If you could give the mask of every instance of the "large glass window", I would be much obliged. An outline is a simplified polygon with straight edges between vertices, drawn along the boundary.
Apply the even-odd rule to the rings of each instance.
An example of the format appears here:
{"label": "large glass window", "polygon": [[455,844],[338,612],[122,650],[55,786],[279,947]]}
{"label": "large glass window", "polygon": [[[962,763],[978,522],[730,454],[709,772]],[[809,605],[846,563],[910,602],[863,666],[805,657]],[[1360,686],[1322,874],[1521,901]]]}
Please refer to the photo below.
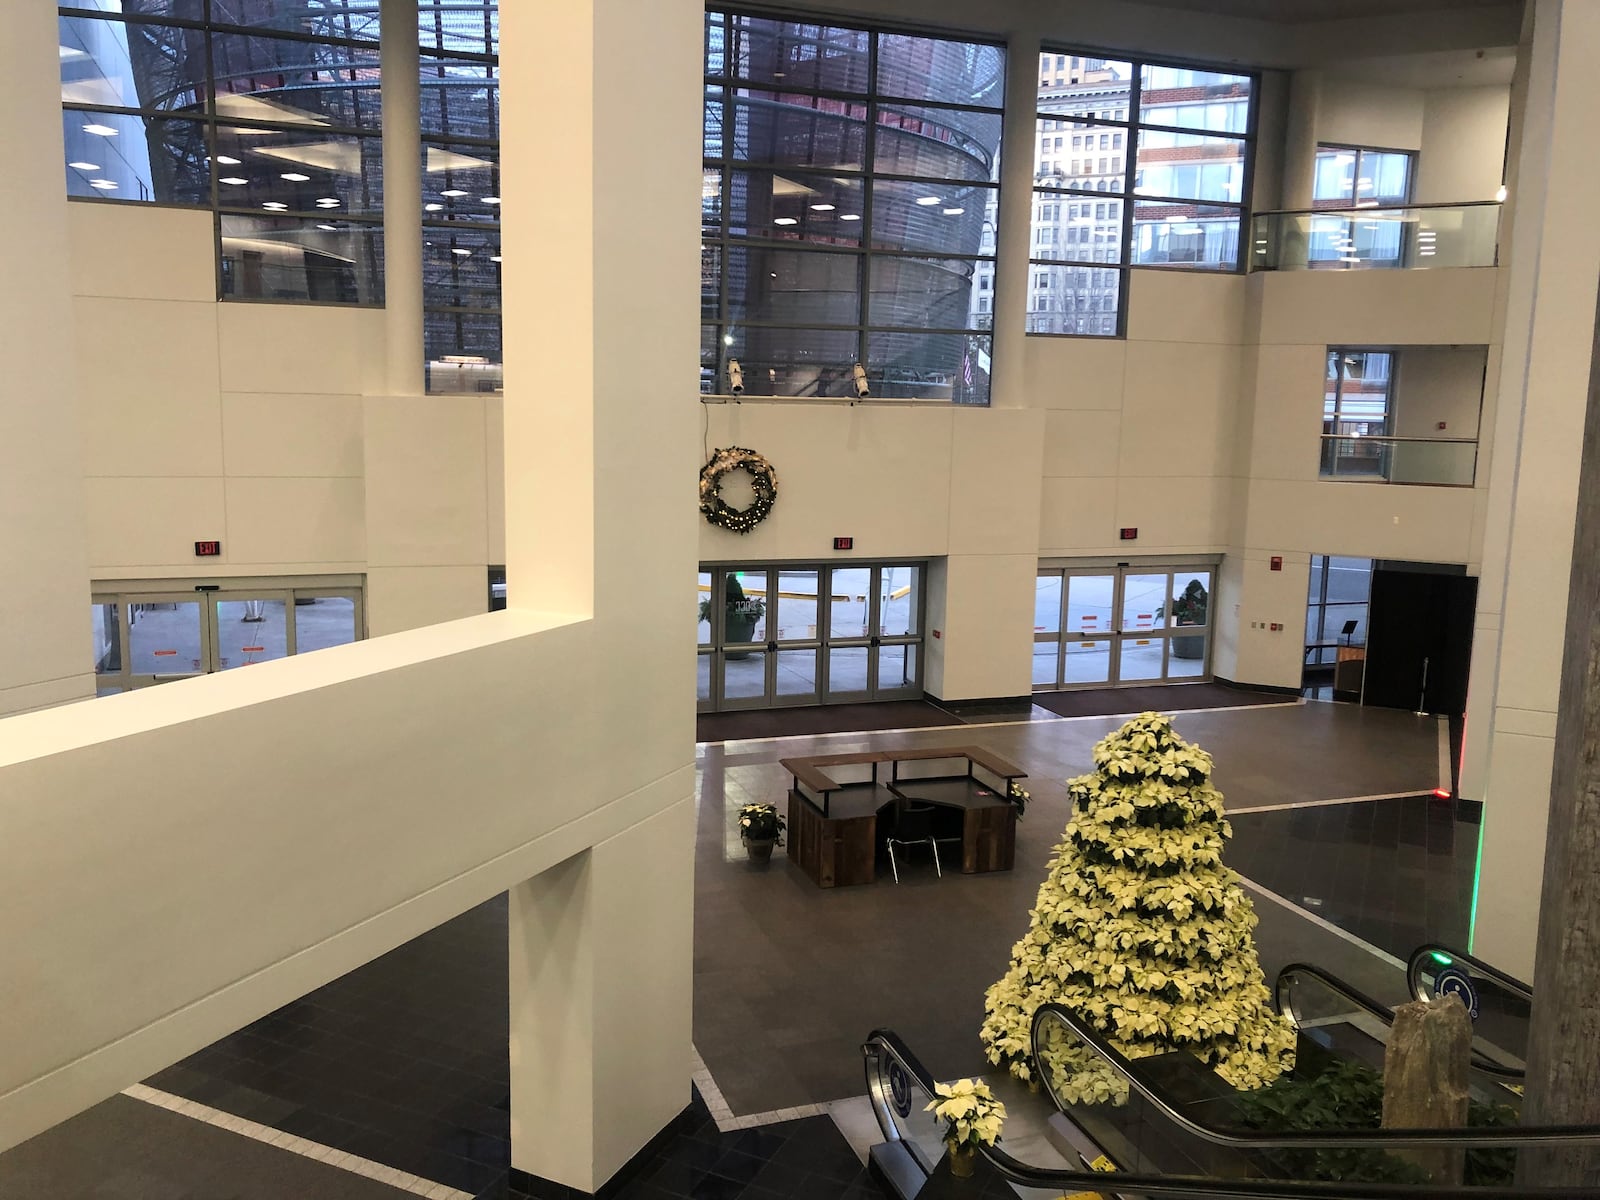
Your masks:
{"label": "large glass window", "polygon": [[[214,0],[88,0],[60,7],[59,30],[66,184],[70,197],[206,207],[217,213],[218,295],[225,299],[381,305],[383,172],[378,7],[372,0],[255,0],[243,5]],[[500,379],[497,0],[421,0],[418,6],[422,129],[425,346],[430,390],[498,390]]]}
{"label": "large glass window", "polygon": [[701,391],[726,393],[729,360],[739,362],[746,395],[854,398],[853,366],[863,364],[873,396],[988,404],[992,317],[978,311],[979,278],[992,278],[1005,56],[996,44],[713,10],[706,19],[705,62]]}
{"label": "large glass window", "polygon": [[1321,473],[1323,477],[1365,477],[1380,481],[1388,476],[1389,443],[1394,355],[1390,352],[1335,347],[1328,350],[1325,387]]}
{"label": "large glass window", "polygon": [[[1403,206],[1410,203],[1416,162],[1414,152],[1320,143],[1315,156],[1313,207],[1322,211]],[[1307,252],[1309,262],[1329,265],[1399,266],[1406,250],[1407,223],[1391,214],[1364,217],[1346,212],[1312,217]]]}
{"label": "large glass window", "polygon": [[1149,266],[1238,271],[1240,238],[1253,142],[1253,77],[1233,72],[1073,54],[1065,59],[1054,50],[1042,56],[1037,107],[1029,333],[1112,337],[1123,333],[1127,267]]}

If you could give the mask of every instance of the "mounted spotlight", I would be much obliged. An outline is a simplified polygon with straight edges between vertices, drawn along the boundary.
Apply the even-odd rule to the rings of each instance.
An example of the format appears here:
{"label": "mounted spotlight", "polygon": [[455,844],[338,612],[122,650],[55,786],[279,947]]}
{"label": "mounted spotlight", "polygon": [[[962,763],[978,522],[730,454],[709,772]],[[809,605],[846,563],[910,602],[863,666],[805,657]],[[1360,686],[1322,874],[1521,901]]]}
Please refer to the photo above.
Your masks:
{"label": "mounted spotlight", "polygon": [[870,387],[866,371],[863,365],[859,362],[853,365],[853,380],[856,393],[858,399],[865,399],[870,397]]}

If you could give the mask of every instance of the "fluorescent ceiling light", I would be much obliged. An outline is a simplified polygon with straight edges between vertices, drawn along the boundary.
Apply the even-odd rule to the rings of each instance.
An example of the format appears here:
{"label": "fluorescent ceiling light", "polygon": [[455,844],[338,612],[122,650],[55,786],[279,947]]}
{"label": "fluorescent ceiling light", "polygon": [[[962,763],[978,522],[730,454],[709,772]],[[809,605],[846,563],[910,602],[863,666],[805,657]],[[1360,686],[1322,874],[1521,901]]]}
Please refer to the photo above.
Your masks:
{"label": "fluorescent ceiling light", "polygon": [[482,202],[487,205],[499,205],[501,201],[500,197],[496,196],[482,196]]}
{"label": "fluorescent ceiling light", "polygon": [[779,217],[774,219],[774,225],[787,226],[798,224],[797,218],[787,217]]}
{"label": "fluorescent ceiling light", "polygon": [[436,203],[429,203],[424,205],[424,211],[429,212],[433,212],[442,211],[446,207],[442,204]]}
{"label": "fluorescent ceiling light", "polygon": [[242,160],[226,155],[217,155],[213,160],[217,163],[225,165],[239,165]]}
{"label": "fluorescent ceiling light", "polygon": [[113,181],[105,179],[95,179],[90,181],[90,186],[102,190],[112,190],[117,188],[118,184]]}
{"label": "fluorescent ceiling light", "polygon": [[316,226],[317,229],[327,231],[337,231],[338,227],[332,224],[320,223]]}
{"label": "fluorescent ceiling light", "polygon": [[471,250],[463,248],[452,248],[452,254],[465,257],[472,254]]}
{"label": "fluorescent ceiling light", "polygon": [[247,184],[249,180],[238,177],[224,177],[219,180],[219,182],[226,185],[241,186]]}
{"label": "fluorescent ceiling light", "polygon": [[108,137],[117,135],[118,131],[116,128],[101,124],[93,123],[82,125],[83,131],[94,135]]}
{"label": "fluorescent ceiling light", "polygon": [[80,49],[63,45],[58,45],[59,55],[60,60],[64,61],[75,58],[82,57],[87,57],[86,52]]}
{"label": "fluorescent ceiling light", "polygon": [[502,255],[490,255],[490,261],[496,263],[502,262]]}
{"label": "fluorescent ceiling light", "polygon": [[465,196],[469,193],[460,189],[448,189],[440,192],[440,195],[447,198],[455,198]]}
{"label": "fluorescent ceiling light", "polygon": [[263,202],[262,207],[269,210],[278,211],[286,210],[288,206],[285,202],[273,201]]}
{"label": "fluorescent ceiling light", "polygon": [[942,215],[960,215],[964,214],[964,208],[960,207],[947,207],[942,210]]}
{"label": "fluorescent ceiling light", "polygon": [[96,171],[102,169],[96,164],[81,161],[77,162],[71,162],[67,165],[74,169],[82,171]]}
{"label": "fluorescent ceiling light", "polygon": [[281,178],[287,181],[296,182],[304,182],[309,181],[310,176],[297,172],[286,172],[281,174]]}
{"label": "fluorescent ceiling light", "polygon": [[840,214],[842,215],[838,218],[843,221],[857,221],[861,220],[861,214]]}
{"label": "fluorescent ceiling light", "polygon": [[836,205],[825,203],[819,203],[810,205],[811,210],[819,212],[826,212],[835,211]]}
{"label": "fluorescent ceiling light", "polygon": [[942,201],[940,197],[934,196],[924,196],[916,199],[915,203],[920,206],[928,206],[940,204]]}

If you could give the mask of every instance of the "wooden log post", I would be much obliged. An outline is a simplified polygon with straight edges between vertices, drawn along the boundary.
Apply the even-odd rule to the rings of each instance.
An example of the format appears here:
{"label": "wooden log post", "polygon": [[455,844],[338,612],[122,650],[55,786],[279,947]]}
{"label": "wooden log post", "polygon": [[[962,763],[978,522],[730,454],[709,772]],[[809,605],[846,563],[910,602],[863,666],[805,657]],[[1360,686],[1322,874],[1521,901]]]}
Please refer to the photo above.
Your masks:
{"label": "wooden log post", "polygon": [[[1468,1081],[1472,1034],[1472,1020],[1460,999],[1452,994],[1441,1001],[1408,1003],[1397,1008],[1385,1052],[1382,1124],[1383,1128],[1457,1128],[1465,1126],[1468,1113]],[[1464,1151],[1443,1146],[1410,1148],[1394,1152],[1426,1170],[1435,1184],[1461,1184],[1465,1165]]]}

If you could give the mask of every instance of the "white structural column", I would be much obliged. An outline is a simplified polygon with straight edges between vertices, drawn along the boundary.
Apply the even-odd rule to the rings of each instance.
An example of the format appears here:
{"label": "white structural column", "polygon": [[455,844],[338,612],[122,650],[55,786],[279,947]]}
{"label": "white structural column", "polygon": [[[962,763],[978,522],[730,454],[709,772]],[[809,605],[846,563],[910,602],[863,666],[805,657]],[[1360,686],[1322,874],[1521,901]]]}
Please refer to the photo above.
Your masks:
{"label": "white structural column", "polygon": [[14,234],[7,239],[4,287],[0,287],[0,351],[6,364],[5,385],[0,391],[0,676],[0,716],[93,695],[93,684],[81,458],[77,422],[76,346],[69,276],[68,206],[65,200],[55,6],[25,3],[7,14],[5,36],[0,39],[0,108],[7,130],[5,169],[0,172],[0,200]]}
{"label": "white structural column", "polygon": [[417,5],[414,0],[381,0],[381,83],[384,160],[384,248],[386,360],[386,392],[395,395],[420,395],[425,390],[424,363],[422,276],[422,164],[420,140],[420,84]]}
{"label": "white structural column", "polygon": [[994,407],[1019,408],[1027,406],[1024,366],[1035,159],[1038,64],[1040,43],[1036,34],[1013,34],[1008,42],[1006,90],[1001,149],[1000,196],[997,221],[994,298],[993,383],[991,402]]}
{"label": "white structural column", "polygon": [[[634,825],[574,860],[511,890],[512,1167],[593,1192],[689,1102],[691,1068],[694,679],[695,639],[689,617],[699,520],[695,502],[701,415],[698,400],[698,229],[686,219],[699,197],[703,7],[699,0],[570,0],[558,5],[501,5],[503,251],[504,255],[506,554],[513,609],[545,609],[579,617],[597,650],[586,670],[597,677],[578,717],[594,727],[597,750],[578,784],[602,811],[648,809]],[[546,803],[545,780],[527,780],[526,803]],[[654,794],[670,788],[670,806],[639,801],[646,780]],[[520,714],[530,722],[565,719],[554,712]],[[598,678],[625,661],[625,677]]]}
{"label": "white structural column", "polygon": [[511,890],[509,908],[512,1003],[511,1054],[512,1167],[586,1191],[595,1191],[690,1101],[689,995],[676,985],[684,976],[693,923],[693,856],[672,851],[694,843],[694,803],[688,799]]}
{"label": "white structural column", "polygon": [[1473,951],[1507,970],[1531,979],[1543,858],[1573,535],[1600,263],[1600,227],[1594,220],[1592,199],[1600,187],[1600,162],[1592,153],[1593,116],[1600,108],[1600,77],[1592,67],[1600,53],[1600,6],[1585,0],[1536,0],[1527,67],[1527,98],[1515,178],[1510,270],[1494,450],[1466,734],[1468,754],[1461,792],[1485,805]]}

